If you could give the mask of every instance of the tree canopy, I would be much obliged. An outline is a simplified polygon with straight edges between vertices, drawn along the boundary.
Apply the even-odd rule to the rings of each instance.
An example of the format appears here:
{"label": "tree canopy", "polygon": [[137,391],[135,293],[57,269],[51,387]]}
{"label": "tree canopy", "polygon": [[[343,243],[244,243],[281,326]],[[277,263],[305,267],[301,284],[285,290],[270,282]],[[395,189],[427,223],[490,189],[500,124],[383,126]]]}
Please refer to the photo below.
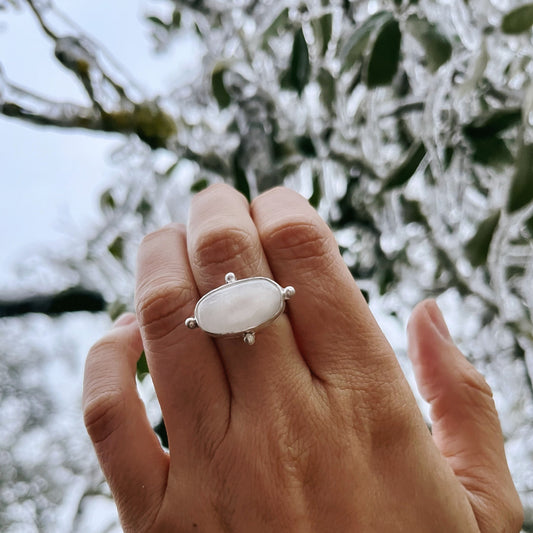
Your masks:
{"label": "tree canopy", "polygon": [[[282,183],[303,193],[335,230],[342,254],[371,306],[403,326],[412,306],[423,297],[440,295],[454,312],[460,344],[489,379],[496,392],[515,479],[526,508],[526,531],[533,531],[533,328],[531,314],[533,307],[533,39],[533,4],[510,2],[511,10],[488,0],[330,0],[154,0],[146,2],[146,20],[152,30],[154,53],[165,54],[171,43],[187,35],[203,53],[197,76],[189,83],[172,87],[148,100],[129,74],[116,65],[110,53],[71,23],[50,1],[0,1],[0,10],[30,9],[49,40],[58,63],[74,75],[87,96],[87,106],[63,102],[20,87],[1,70],[0,112],[5,116],[45,127],[72,128],[124,135],[124,146],[118,160],[129,176],[101,194],[102,223],[97,233],[87,236],[87,256],[74,258],[67,267],[76,272],[84,288],[102,296],[112,317],[132,306],[135,249],[141,236],[184,211],[189,195],[221,180],[232,184],[248,198]],[[165,154],[166,168],[154,164],[155,154]]]}

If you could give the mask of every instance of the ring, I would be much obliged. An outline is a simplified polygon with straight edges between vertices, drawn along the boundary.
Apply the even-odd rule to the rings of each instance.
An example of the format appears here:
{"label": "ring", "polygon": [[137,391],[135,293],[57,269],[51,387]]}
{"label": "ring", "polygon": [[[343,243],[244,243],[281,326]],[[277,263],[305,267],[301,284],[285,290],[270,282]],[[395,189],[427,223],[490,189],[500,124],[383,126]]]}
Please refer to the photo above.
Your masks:
{"label": "ring", "polygon": [[270,324],[285,310],[285,302],[295,294],[295,290],[291,285],[283,288],[273,280],[265,277],[254,277],[237,280],[235,275],[231,272],[225,275],[226,284],[212,290],[203,296],[196,304],[193,317],[188,318],[185,322],[186,326],[191,329],[198,327],[213,337],[236,337],[241,336],[246,344],[251,345],[255,344],[255,331]]}

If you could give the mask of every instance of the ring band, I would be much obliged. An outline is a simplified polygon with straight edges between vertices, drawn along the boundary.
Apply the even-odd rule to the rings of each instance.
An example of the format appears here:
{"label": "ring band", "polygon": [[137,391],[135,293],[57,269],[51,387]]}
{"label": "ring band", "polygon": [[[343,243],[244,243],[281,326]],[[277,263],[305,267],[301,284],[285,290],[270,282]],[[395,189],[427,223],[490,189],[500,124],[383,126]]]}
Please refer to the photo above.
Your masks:
{"label": "ring band", "polygon": [[241,336],[246,344],[251,345],[255,343],[255,332],[273,322],[284,311],[286,300],[290,299],[295,293],[295,289],[291,285],[283,288],[273,280],[265,277],[254,277],[237,280],[234,274],[230,272],[225,277],[226,284],[212,290],[203,296],[197,303],[195,307],[194,316],[187,319],[184,324],[191,329],[198,327],[213,337],[237,337]]}

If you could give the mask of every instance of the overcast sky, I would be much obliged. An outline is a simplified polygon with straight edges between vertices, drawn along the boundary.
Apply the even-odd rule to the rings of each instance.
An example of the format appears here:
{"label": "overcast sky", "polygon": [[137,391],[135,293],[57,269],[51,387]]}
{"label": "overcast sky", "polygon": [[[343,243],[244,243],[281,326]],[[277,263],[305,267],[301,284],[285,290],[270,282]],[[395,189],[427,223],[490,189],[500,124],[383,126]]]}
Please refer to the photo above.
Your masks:
{"label": "overcast sky", "polygon": [[[0,116],[0,162],[1,166],[0,223],[0,291],[8,289],[16,273],[16,266],[29,254],[44,248],[60,247],[66,236],[79,235],[86,236],[98,218],[98,198],[105,186],[112,181],[116,169],[111,166],[108,155],[120,144],[117,136],[34,127]],[[144,0],[115,0],[103,3],[96,10],[93,2],[61,0],[54,2],[93,37],[104,45],[151,96],[175,83],[183,69],[190,68],[191,55],[178,52],[179,45],[163,56],[154,56],[148,26],[142,15],[161,7],[160,2]],[[86,103],[86,98],[73,75],[59,66],[53,55],[53,46],[39,28],[34,17],[25,8],[17,12],[0,13],[0,64],[4,73],[10,81],[55,99]]]}

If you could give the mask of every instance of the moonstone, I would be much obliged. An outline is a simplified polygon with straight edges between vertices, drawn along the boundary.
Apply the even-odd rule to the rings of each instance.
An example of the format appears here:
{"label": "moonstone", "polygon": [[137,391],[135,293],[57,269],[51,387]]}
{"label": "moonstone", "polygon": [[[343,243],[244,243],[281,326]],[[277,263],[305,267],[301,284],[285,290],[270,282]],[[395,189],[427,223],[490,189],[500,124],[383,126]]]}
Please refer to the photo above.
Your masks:
{"label": "moonstone", "polygon": [[250,278],[229,283],[205,295],[198,303],[195,310],[195,318],[198,326],[211,335],[235,335],[254,330],[260,326],[271,321],[284,311],[285,301],[281,287],[273,281],[266,278]]}

